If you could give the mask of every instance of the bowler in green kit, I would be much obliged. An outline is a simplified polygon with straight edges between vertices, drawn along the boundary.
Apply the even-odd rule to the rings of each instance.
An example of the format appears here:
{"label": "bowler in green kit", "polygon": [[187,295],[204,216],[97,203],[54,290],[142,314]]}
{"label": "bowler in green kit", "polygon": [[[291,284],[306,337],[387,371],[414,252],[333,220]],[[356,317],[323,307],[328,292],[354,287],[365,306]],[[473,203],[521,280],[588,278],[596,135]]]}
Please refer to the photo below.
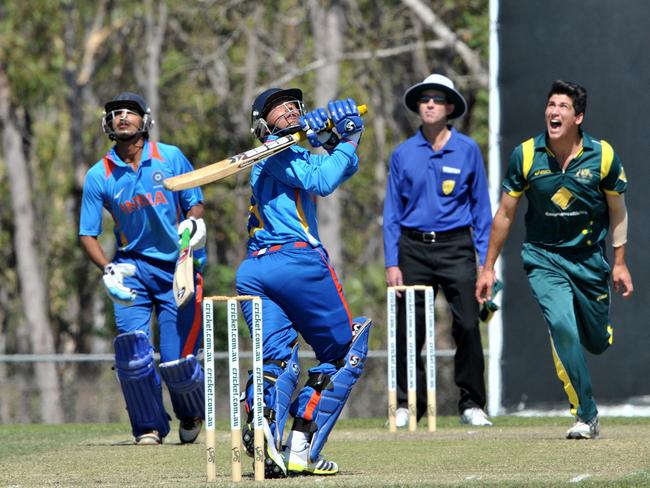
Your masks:
{"label": "bowler in green kit", "polygon": [[[597,407],[592,395],[592,384],[583,349],[595,354],[603,353],[613,341],[613,330],[609,318],[610,294],[609,283],[610,275],[615,290],[627,298],[633,293],[632,279],[625,261],[625,245],[627,241],[627,212],[623,195],[628,186],[621,160],[607,142],[593,137],[581,129],[586,109],[587,93],[583,87],[575,83],[559,80],[553,83],[548,95],[545,113],[546,131],[514,148],[502,186],[503,190],[500,204],[493,221],[485,265],[476,285],[476,297],[480,304],[491,298],[495,277],[494,265],[506,240],[522,195],[526,194],[529,204],[525,218],[526,234],[521,255],[533,294],[541,309],[549,329],[552,353],[557,373],[564,386],[576,422],[567,432],[567,439],[596,439],[600,432]],[[611,267],[606,257],[605,238],[609,232],[611,236],[614,260]]]}

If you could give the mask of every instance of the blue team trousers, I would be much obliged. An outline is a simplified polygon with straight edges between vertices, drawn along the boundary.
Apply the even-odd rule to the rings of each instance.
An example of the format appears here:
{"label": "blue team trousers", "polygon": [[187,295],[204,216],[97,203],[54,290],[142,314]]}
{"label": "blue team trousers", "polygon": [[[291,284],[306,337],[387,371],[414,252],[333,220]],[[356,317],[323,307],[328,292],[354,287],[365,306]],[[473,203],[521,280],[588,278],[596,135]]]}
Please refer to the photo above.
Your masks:
{"label": "blue team trousers", "polygon": [[[195,300],[179,311],[174,300],[173,287],[173,276],[176,262],[168,262],[119,252],[112,262],[121,263],[130,263],[136,265],[136,275],[125,278],[124,284],[137,292],[135,303],[129,307],[114,303],[115,321],[119,333],[132,332],[138,330],[145,332],[151,341],[151,320],[154,310],[156,314],[159,336],[159,348],[162,362],[172,361],[196,353],[202,341],[202,316],[200,308],[201,298],[201,286],[196,286]],[[197,274],[197,285],[201,284],[201,276]]]}
{"label": "blue team trousers", "polygon": [[[237,290],[239,294],[259,296],[262,300],[263,328],[263,351],[264,361],[274,360],[287,361],[299,334],[314,351],[319,364],[308,371],[309,375],[321,373],[332,375],[337,371],[336,363],[346,355],[352,338],[352,318],[340,283],[324,249],[312,247],[303,243],[291,243],[276,247],[255,256],[251,255],[241,263],[237,273]],[[319,393],[305,385],[292,409],[292,415],[310,420],[316,411]],[[243,313],[250,330],[251,324],[252,307],[250,302],[241,302]]]}

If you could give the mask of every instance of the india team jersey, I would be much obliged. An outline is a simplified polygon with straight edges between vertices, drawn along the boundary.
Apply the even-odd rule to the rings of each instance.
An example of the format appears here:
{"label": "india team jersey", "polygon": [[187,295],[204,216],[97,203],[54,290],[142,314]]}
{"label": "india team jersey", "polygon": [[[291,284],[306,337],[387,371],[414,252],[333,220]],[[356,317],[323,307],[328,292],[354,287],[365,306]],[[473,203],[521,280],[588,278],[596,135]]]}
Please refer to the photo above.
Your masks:
{"label": "india team jersey", "polygon": [[604,239],[608,232],[609,220],[606,194],[620,194],[627,190],[627,181],[622,163],[609,144],[603,140],[598,140],[583,131],[582,136],[582,149],[563,171],[551,150],[546,145],[546,133],[541,134],[528,140],[516,147],[512,154],[506,176],[502,184],[503,190],[511,196],[519,198],[524,192],[529,201],[528,209],[525,217],[527,242],[555,247],[588,247]]}
{"label": "india team jersey", "polygon": [[352,142],[343,142],[338,144],[330,155],[313,154],[308,150],[296,145],[253,166],[250,179],[252,190],[248,224],[249,241],[248,246],[249,251],[295,241],[305,241],[316,247],[321,245],[318,234],[316,197],[329,195],[338,185],[353,175],[358,170],[358,158],[355,153],[356,147]]}
{"label": "india team jersey", "polygon": [[84,184],[79,235],[99,236],[102,231],[102,207],[110,213],[114,221],[114,232],[118,250],[167,261],[176,261],[178,254],[178,243],[177,226],[191,207],[204,201],[200,189],[172,192],[164,188],[162,182],[166,178],[191,171],[192,166],[178,147],[147,141],[143,149],[140,165],[136,172],[122,160],[113,148],[89,170]]}

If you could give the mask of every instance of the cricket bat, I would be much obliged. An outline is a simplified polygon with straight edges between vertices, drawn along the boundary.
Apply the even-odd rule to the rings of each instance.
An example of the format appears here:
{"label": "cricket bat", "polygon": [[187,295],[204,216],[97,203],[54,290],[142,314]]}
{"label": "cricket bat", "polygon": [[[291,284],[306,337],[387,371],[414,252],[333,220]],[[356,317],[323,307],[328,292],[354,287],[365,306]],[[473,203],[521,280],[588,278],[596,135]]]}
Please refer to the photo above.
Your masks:
{"label": "cricket bat", "polygon": [[185,229],[181,236],[181,243],[179,255],[176,265],[173,280],[173,289],[175,301],[178,308],[182,308],[188,304],[192,299],[195,293],[194,282],[193,248],[190,245],[190,229]]}
{"label": "cricket bat", "polygon": [[[302,131],[278,138],[267,142],[255,148],[215,163],[210,164],[199,169],[163,180],[163,184],[168,190],[177,191],[196,187],[220,180],[245,169],[306,139],[305,133]],[[358,105],[360,115],[367,113],[367,105]],[[331,128],[331,120],[328,127]]]}

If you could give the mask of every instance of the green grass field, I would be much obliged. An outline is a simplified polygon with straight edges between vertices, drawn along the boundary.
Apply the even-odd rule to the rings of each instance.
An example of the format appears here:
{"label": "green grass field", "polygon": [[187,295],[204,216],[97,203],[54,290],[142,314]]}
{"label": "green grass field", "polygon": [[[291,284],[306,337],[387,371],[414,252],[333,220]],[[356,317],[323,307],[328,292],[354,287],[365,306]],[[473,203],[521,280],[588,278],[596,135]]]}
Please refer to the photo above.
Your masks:
{"label": "green grass field", "polygon": [[[650,418],[601,418],[602,434],[598,441],[571,441],[564,439],[564,433],[571,423],[571,418],[535,418],[497,417],[494,427],[477,429],[458,426],[457,417],[438,418],[438,432],[428,433],[424,424],[417,433],[400,432],[391,435],[384,426],[384,419],[341,420],[332,434],[323,455],[339,463],[342,473],[333,477],[293,477],[288,479],[265,481],[278,486],[357,486],[380,487],[407,486],[496,486],[500,487],[567,486],[650,486]],[[128,424],[0,425],[0,487],[84,487],[101,486],[130,487],[171,486],[186,487],[209,486],[206,482],[203,434],[195,445],[179,445],[174,423],[172,432],[163,446],[132,446]],[[229,434],[224,423],[218,425],[217,440],[218,482],[214,486],[231,486],[229,468]],[[251,461],[245,457],[243,485],[253,485]]]}

